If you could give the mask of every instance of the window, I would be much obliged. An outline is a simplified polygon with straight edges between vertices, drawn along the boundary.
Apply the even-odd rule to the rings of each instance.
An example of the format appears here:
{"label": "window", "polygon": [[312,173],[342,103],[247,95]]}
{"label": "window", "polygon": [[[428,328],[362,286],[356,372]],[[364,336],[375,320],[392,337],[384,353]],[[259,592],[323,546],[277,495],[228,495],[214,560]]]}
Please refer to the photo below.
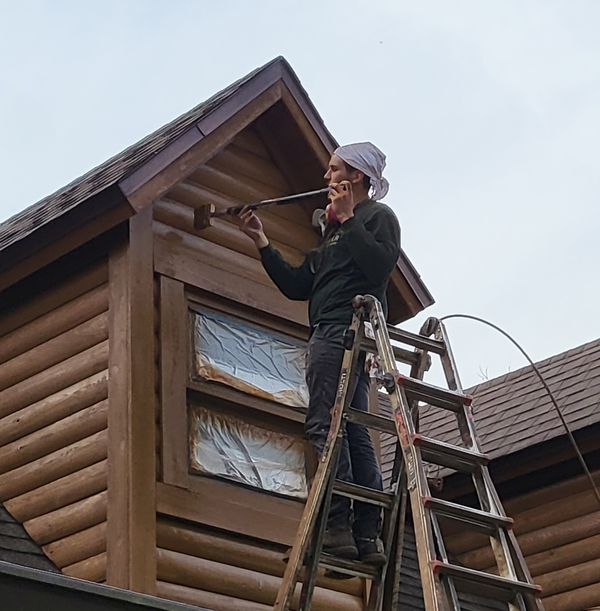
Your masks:
{"label": "window", "polygon": [[305,350],[303,346],[288,338],[284,338],[259,327],[214,313],[204,312],[195,312],[194,331],[195,374],[206,380],[217,381],[256,396],[292,407],[306,407],[308,403],[308,393],[304,378],[305,358]]}
{"label": "window", "polygon": [[306,498],[307,492],[304,443],[295,436],[266,429],[244,421],[236,417],[219,413],[202,407],[193,407],[190,412],[191,468],[201,474],[221,477],[267,491],[294,497]]}

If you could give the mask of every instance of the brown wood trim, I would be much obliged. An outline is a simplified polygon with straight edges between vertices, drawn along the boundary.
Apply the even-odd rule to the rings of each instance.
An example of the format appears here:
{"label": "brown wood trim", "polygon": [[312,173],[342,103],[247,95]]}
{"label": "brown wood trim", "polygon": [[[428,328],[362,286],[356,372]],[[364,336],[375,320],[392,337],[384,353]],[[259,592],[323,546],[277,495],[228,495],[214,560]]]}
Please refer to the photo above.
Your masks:
{"label": "brown wood trim", "polygon": [[107,584],[150,594],[155,594],[156,572],[155,455],[155,399],[154,384],[148,382],[154,379],[155,364],[154,303],[152,210],[149,206],[131,219],[129,229],[129,239],[110,253],[109,270],[109,312],[110,316],[109,385],[108,508],[107,543]]}
{"label": "brown wood trim", "polygon": [[301,502],[268,495],[216,480],[198,477],[194,479],[193,490],[183,490],[177,487],[159,483],[157,487],[157,509],[159,513],[183,519],[248,536],[285,545],[291,545],[297,530],[303,507]]}
{"label": "brown wood trim", "polygon": [[189,309],[196,312],[201,312],[207,309],[216,310],[220,312],[262,327],[268,330],[306,342],[308,341],[309,331],[308,327],[299,325],[283,319],[260,312],[254,309],[214,294],[199,290],[188,286],[186,292],[186,296]]}
{"label": "brown wood trim", "polygon": [[286,61],[282,70],[282,79],[294,101],[319,138],[324,147],[330,155],[338,145],[336,140],[326,127],[320,115],[302,86],[298,78],[289,64]]}
{"label": "brown wood trim", "polygon": [[186,387],[188,375],[188,357],[190,353],[187,305],[183,283],[166,276],[160,276],[161,379],[162,448],[162,476],[165,483],[186,488],[188,483],[188,445]]}
{"label": "brown wood trim", "polygon": [[71,278],[67,281],[37,296],[17,309],[5,315],[0,318],[0,338],[40,317],[47,314],[73,300],[105,283],[108,278],[108,268],[107,261],[102,261]]}
{"label": "brown wood trim", "polygon": [[[31,254],[19,256],[13,266],[0,272],[0,292],[5,289],[86,243],[101,234],[120,224],[131,216],[133,211],[127,202],[122,202],[82,225],[76,225],[67,218],[60,217],[56,222],[60,221],[69,228],[65,229],[55,228],[58,236],[62,234],[61,238],[57,239],[38,249],[31,248]],[[8,256],[8,251],[3,257]]]}
{"label": "brown wood trim", "polygon": [[299,105],[297,100],[287,87],[282,87],[282,92],[281,99],[297,124],[315,156],[324,170],[327,168],[332,152],[321,138],[319,134],[315,131],[314,126],[307,117],[303,108]]}
{"label": "brown wood trim", "polygon": [[258,397],[254,397],[248,394],[221,384],[212,382],[204,382],[191,379],[187,383],[187,387],[192,390],[214,399],[224,400],[233,404],[240,406],[245,410],[251,409],[272,416],[276,416],[284,421],[291,421],[297,423],[303,423],[305,419],[304,413],[293,409]]}
{"label": "brown wood trim", "polygon": [[173,186],[211,158],[232,140],[235,136],[280,99],[281,95],[281,86],[276,83],[269,87],[223,123],[219,127],[197,142],[177,158],[173,160],[157,174],[145,182],[136,190],[127,194],[127,199],[135,210],[140,210],[163,195]]}
{"label": "brown wood trim", "polygon": [[304,326],[308,326],[307,303],[291,301],[284,297],[276,288],[257,284],[253,281],[231,272],[220,269],[196,258],[190,259],[194,252],[177,243],[171,243],[161,238],[156,240],[155,251],[155,268],[158,273],[184,282],[192,286],[213,293],[258,310],[263,311]]}

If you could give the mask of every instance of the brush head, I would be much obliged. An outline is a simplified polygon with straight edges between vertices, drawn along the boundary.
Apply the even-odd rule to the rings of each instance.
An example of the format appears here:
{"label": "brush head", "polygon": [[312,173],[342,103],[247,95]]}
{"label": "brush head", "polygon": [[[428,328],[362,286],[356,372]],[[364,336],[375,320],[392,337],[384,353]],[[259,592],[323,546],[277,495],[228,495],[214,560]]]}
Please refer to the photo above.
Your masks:
{"label": "brush head", "polygon": [[207,228],[211,226],[211,221],[214,214],[216,210],[214,204],[207,204],[199,207],[194,210],[194,228],[197,230],[202,230]]}

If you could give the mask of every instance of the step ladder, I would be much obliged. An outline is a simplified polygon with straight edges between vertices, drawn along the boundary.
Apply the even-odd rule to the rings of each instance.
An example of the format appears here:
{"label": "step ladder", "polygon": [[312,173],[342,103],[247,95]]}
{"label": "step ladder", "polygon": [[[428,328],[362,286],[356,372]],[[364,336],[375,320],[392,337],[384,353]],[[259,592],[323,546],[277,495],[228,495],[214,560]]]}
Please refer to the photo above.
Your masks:
{"label": "step ladder", "polygon": [[[509,611],[544,611],[539,597],[541,589],[534,585],[512,530],[512,520],[506,516],[487,469],[488,457],[482,453],[472,417],[471,398],[463,392],[444,326],[438,319],[429,318],[418,335],[387,326],[381,305],[373,296],[357,296],[354,301],[355,315],[345,337],[345,350],[328,438],[318,465],[273,611],[288,611],[302,575],[300,596],[293,606],[300,611],[309,611],[319,566],[327,570],[364,578],[371,581],[366,611],[396,611],[407,501],[410,500],[425,607],[426,611],[460,611],[459,592],[505,602]],[[381,536],[388,561],[383,567],[374,567],[361,562],[342,559],[322,553],[322,545],[331,499],[333,493],[380,506],[384,513]],[[335,475],[346,422],[354,422],[375,430],[398,436],[390,492],[383,492],[336,480]],[[488,535],[497,566],[497,575],[467,568],[451,561],[446,550],[439,518],[451,521],[455,526]],[[389,394],[394,419],[353,409],[349,402],[360,351],[378,354],[381,366],[380,383]],[[480,507],[476,509],[433,497],[425,469],[427,463],[471,474]],[[453,412],[464,447],[453,445],[418,433],[418,408],[421,403]],[[430,364],[432,354],[440,357],[448,389],[426,384],[422,379]],[[411,364],[410,376],[398,374],[397,362]],[[397,343],[413,347],[412,351],[399,347]]]}

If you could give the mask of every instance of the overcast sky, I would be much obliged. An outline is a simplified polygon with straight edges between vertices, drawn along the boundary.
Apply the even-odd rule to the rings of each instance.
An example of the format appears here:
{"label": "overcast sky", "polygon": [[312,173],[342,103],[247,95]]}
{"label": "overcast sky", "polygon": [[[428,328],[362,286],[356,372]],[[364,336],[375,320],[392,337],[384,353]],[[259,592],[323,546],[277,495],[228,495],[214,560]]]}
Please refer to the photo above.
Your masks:
{"label": "overcast sky", "polygon": [[[332,133],[342,143],[370,139],[387,154],[390,192],[385,201],[395,209],[402,223],[404,248],[438,302],[405,327],[415,330],[427,316],[463,312],[487,318],[512,333],[536,361],[600,337],[598,263],[599,256],[600,134],[600,1],[593,0],[318,0],[297,2],[261,0],[0,0],[0,221],[44,197],[277,55],[287,57]],[[465,386],[522,367],[523,359],[504,338],[472,321],[447,322]]]}

